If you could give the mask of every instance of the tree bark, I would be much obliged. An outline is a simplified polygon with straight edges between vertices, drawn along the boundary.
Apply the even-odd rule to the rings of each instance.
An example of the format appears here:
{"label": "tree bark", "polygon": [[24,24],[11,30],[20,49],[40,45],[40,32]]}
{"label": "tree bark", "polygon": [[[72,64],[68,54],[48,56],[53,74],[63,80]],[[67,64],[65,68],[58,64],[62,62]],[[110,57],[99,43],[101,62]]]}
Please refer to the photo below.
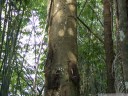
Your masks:
{"label": "tree bark", "polygon": [[76,19],[76,0],[50,0],[48,10],[49,10],[48,15],[48,34],[49,38],[48,51],[46,63],[45,68],[45,86],[44,95],[47,96],[79,96],[79,75],[77,67],[77,38]]}
{"label": "tree bark", "polygon": [[125,86],[125,90],[126,88],[125,92],[128,93],[128,0],[118,0],[119,12],[119,31],[120,35],[121,49],[121,55],[123,67],[124,78]]}
{"label": "tree bark", "polygon": [[113,62],[114,58],[113,42],[112,37],[112,27],[111,29],[112,25],[111,27],[112,23],[111,12],[111,8],[110,1],[108,0],[104,0],[103,4],[104,6],[104,40],[105,44],[104,42],[105,46],[104,44],[105,48],[106,61],[107,71],[107,93],[115,93],[115,89],[114,84],[115,81],[114,74],[112,67]]}

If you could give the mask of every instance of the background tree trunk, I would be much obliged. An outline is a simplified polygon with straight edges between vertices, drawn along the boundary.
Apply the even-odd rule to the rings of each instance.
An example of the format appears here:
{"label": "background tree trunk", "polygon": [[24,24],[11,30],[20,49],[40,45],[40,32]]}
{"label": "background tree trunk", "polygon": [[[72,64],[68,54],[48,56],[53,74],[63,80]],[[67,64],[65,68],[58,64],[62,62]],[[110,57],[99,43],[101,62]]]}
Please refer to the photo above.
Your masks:
{"label": "background tree trunk", "polygon": [[76,20],[76,0],[50,0],[48,11],[49,9],[48,16],[48,32],[49,38],[48,53],[45,68],[45,96],[79,96],[79,75],[77,67],[77,39]]}
{"label": "background tree trunk", "polygon": [[121,55],[123,66],[124,76],[125,88],[126,90],[124,91],[128,92],[128,0],[118,0],[119,12],[119,31],[120,35],[121,49]]}
{"label": "background tree trunk", "polygon": [[111,8],[110,1],[108,0],[104,0],[103,5],[104,3],[104,38],[105,50],[106,58],[107,72],[107,93],[115,93],[114,82],[115,82],[114,73],[112,67],[113,62],[114,58],[113,44],[112,35],[112,27],[111,29],[112,25],[111,27],[112,23],[111,12]]}

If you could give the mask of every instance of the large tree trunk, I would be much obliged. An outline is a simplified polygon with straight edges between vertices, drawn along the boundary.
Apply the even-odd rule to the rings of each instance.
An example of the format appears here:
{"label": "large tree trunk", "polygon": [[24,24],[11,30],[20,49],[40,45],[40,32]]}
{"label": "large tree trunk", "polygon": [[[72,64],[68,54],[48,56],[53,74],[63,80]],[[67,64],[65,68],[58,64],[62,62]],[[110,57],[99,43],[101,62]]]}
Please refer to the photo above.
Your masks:
{"label": "large tree trunk", "polygon": [[48,28],[49,42],[48,49],[49,47],[48,52],[45,68],[45,88],[44,95],[47,96],[79,96],[79,75],[77,67],[77,39],[76,20],[76,0],[50,0],[49,4],[49,8]]}
{"label": "large tree trunk", "polygon": [[105,44],[104,42],[105,46],[105,50],[106,58],[107,74],[107,93],[115,93],[114,82],[115,82],[114,73],[112,69],[112,66],[114,58],[113,44],[112,35],[112,30],[111,26],[112,28],[111,24],[112,26],[111,14],[111,10],[110,1],[108,0],[104,0],[103,5],[104,3],[104,40]]}
{"label": "large tree trunk", "polygon": [[126,90],[125,90],[128,94],[128,0],[118,0],[119,12],[119,31],[120,35],[121,49],[121,56],[123,65],[123,69],[124,73],[123,71],[124,75],[125,87]]}

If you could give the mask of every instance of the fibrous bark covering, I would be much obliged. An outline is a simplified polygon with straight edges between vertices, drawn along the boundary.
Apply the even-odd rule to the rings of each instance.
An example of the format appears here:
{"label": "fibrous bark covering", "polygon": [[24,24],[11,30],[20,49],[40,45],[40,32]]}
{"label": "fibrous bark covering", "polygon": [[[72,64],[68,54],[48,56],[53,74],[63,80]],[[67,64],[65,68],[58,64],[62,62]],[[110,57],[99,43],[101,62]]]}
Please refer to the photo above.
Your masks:
{"label": "fibrous bark covering", "polygon": [[128,0],[118,0],[119,12],[119,31],[120,35],[121,49],[121,55],[123,66],[124,79],[125,83],[125,89],[127,90],[125,90],[128,94]]}

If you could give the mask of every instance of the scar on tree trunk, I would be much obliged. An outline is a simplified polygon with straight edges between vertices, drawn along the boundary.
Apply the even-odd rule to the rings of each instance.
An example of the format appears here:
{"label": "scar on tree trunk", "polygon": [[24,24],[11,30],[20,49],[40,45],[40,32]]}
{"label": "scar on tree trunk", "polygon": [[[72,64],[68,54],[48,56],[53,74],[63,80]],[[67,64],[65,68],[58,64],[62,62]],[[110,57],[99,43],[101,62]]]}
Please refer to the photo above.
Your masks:
{"label": "scar on tree trunk", "polygon": [[73,82],[75,86],[79,89],[79,85],[80,77],[78,71],[77,64],[73,61],[68,61],[68,67],[69,79]]}

